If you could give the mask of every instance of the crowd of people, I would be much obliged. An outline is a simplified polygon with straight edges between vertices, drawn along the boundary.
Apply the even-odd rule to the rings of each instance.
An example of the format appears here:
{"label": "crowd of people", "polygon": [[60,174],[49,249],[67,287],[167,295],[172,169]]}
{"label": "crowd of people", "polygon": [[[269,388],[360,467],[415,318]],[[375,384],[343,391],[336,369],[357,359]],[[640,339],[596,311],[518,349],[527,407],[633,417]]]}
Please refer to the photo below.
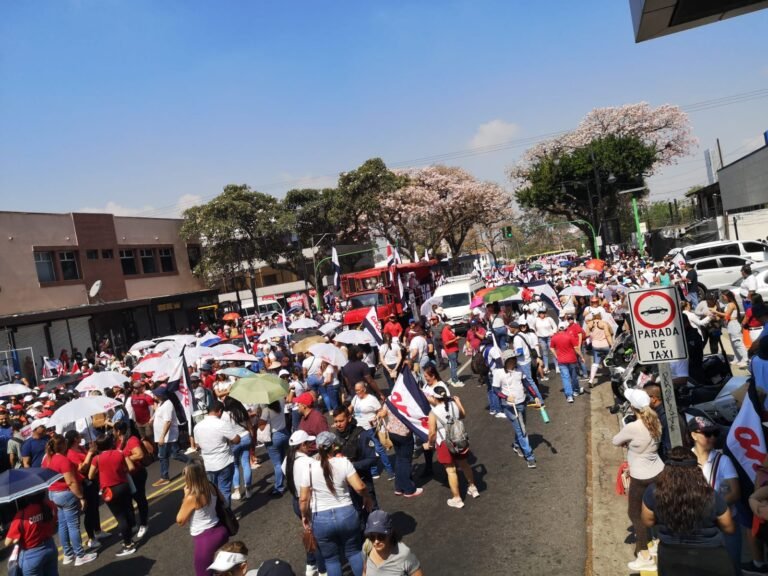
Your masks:
{"label": "crowd of people", "polygon": [[[252,466],[258,464],[257,449],[264,447],[274,472],[273,497],[289,496],[299,524],[303,527],[307,575],[339,576],[347,563],[354,574],[423,574],[418,559],[398,537],[390,515],[379,509],[376,491],[386,487],[405,500],[425,493],[414,477],[414,458],[423,458],[422,476],[432,475],[434,454],[445,469],[450,495],[446,505],[459,509],[482,494],[475,481],[465,420],[468,415],[457,391],[465,386],[458,371],[458,354],[466,353],[487,394],[489,416],[509,420],[514,451],[531,470],[537,465],[526,427],[526,413],[534,409],[546,417],[546,403],[557,400],[544,384],[557,373],[562,383],[562,401],[569,404],[599,382],[601,365],[618,334],[628,329],[626,293],[633,288],[677,285],[687,301],[686,318],[702,344],[718,345],[717,330],[727,329],[737,366],[747,365],[744,329],[765,324],[767,314],[758,294],[747,286],[747,293],[697,301],[695,270],[670,262],[658,267],[634,254],[594,268],[526,265],[486,276],[489,287],[514,281],[522,290],[511,301],[487,302],[474,308],[462,339],[437,302],[428,314],[386,318],[381,327],[382,342],[348,345],[335,340],[335,329],[318,338],[337,348],[339,356],[314,355],[290,325],[305,317],[324,325],[341,320],[337,312],[300,311],[292,317],[236,318],[217,326],[204,326],[157,353],[157,341],[115,355],[107,344],[89,358],[62,353],[62,363],[78,362],[81,376],[110,371],[123,375],[125,380],[100,390],[80,392],[71,385],[52,388],[26,381],[30,392],[5,398],[0,406],[1,468],[47,468],[62,475],[47,491],[22,499],[15,515],[3,519],[8,526],[7,541],[21,547],[20,564],[24,573],[57,574],[56,550],[50,538],[57,531],[64,564],[82,565],[95,560],[103,542],[98,504],[103,500],[116,520],[122,542],[117,557],[133,555],[150,529],[146,490],[148,465],[158,459],[160,475],[154,487],[170,484],[170,459],[184,462],[184,492],[176,523],[189,527],[193,542],[195,574],[245,574],[248,549],[236,540],[229,513],[233,501],[251,498]],[[651,526],[659,526],[659,570],[686,565],[688,547],[705,544],[737,554],[730,509],[738,498],[727,457],[712,449],[713,426],[702,420],[689,426],[692,450],[670,447],[659,413],[660,395],[649,384],[647,391],[634,390],[626,397],[638,417],[614,438],[615,445],[627,446],[629,457],[629,511],[636,537],[635,567],[655,566]],[[190,356],[187,379],[193,410],[181,407],[183,395],[167,373],[142,371],[142,362],[185,352],[181,342],[194,350],[229,342],[249,358],[235,361],[213,354]],[[235,367],[281,379],[286,395],[268,404],[245,404],[232,395]],[[424,429],[417,429],[387,401],[387,393],[406,375],[412,376],[429,412]],[[120,403],[105,413],[53,428],[48,420],[58,409],[82,395],[104,395]],[[257,574],[293,574],[284,561],[266,561]],[[674,378],[695,376],[695,361],[675,364]],[[725,557],[715,550],[697,565],[722,566]],[[756,553],[751,566],[768,567]],[[261,339],[269,329],[286,333]],[[704,469],[704,483],[690,472]],[[387,387],[375,382],[380,369]],[[694,503],[704,512],[685,512]],[[81,518],[88,538],[80,539]],[[688,541],[691,530],[703,540]]]}

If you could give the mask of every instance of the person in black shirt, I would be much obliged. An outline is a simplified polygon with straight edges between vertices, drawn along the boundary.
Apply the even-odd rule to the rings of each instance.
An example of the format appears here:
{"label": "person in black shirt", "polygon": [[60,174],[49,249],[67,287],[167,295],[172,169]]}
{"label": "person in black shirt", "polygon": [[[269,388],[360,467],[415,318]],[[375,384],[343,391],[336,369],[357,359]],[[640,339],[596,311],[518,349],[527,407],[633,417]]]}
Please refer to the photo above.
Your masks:
{"label": "person in black shirt", "polygon": [[698,274],[692,263],[685,263],[686,275],[684,280],[686,284],[688,293],[687,298],[693,308],[697,306],[699,301],[698,286]]}
{"label": "person in black shirt", "polygon": [[382,403],[386,399],[370,373],[370,367],[362,360],[364,353],[359,347],[352,347],[349,352],[350,360],[340,371],[342,378],[346,398],[353,398],[355,394],[355,385],[359,382],[363,382],[367,383],[369,390],[378,397]]}
{"label": "person in black shirt", "polygon": [[[374,503],[373,510],[378,510],[378,505],[371,469],[378,462],[378,458],[373,441],[357,423],[354,417],[343,407],[338,407],[333,413],[335,431],[342,453],[353,465],[358,474],[365,484]],[[356,509],[362,512],[364,510],[362,498],[353,491],[349,491]]]}

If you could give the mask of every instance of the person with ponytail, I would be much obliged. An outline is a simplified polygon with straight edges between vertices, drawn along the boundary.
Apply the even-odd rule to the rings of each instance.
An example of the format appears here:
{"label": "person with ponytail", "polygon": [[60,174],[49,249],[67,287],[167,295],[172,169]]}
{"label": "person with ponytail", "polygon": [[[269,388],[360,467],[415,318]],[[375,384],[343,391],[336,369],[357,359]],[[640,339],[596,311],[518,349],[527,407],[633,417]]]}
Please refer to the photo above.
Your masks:
{"label": "person with ponytail", "polygon": [[363,575],[362,538],[360,518],[350,497],[348,487],[355,490],[362,498],[365,511],[370,512],[373,502],[366,487],[350,461],[342,455],[338,440],[333,432],[321,432],[316,439],[319,462],[310,462],[309,473],[299,481],[300,495],[300,508],[304,530],[312,530],[317,541],[318,551],[325,562],[327,576],[341,576],[344,556],[348,562],[355,576]]}
{"label": "person with ponytail", "polygon": [[647,550],[649,539],[649,530],[642,522],[641,515],[643,496],[647,487],[651,485],[664,468],[664,464],[658,453],[662,432],[661,424],[656,413],[650,406],[650,397],[644,390],[630,389],[623,393],[637,419],[626,425],[612,440],[613,445],[626,447],[630,479],[628,494],[628,514],[635,532],[635,560],[629,563],[630,569],[638,570],[649,564],[653,565]]}
{"label": "person with ponytail", "polygon": [[736,527],[727,503],[705,478],[695,454],[685,447],[674,447],[670,452],[666,467],[659,475],[654,484],[647,488],[643,498],[641,516],[646,527],[657,527],[660,541],[658,552],[658,575],[665,576],[692,574],[699,576],[732,576],[734,572],[733,564],[724,544],[723,534],[735,534]]}
{"label": "person with ponytail", "polygon": [[81,481],[86,502],[83,518],[84,527],[89,539],[85,544],[85,549],[97,549],[100,545],[100,541],[109,538],[109,534],[102,531],[101,526],[99,510],[100,503],[98,482],[90,480],[88,476],[93,459],[96,454],[95,444],[87,448],[81,446],[82,436],[75,430],[70,430],[65,433],[67,458],[74,464],[77,470],[78,477]]}
{"label": "person with ponytail", "polygon": [[80,515],[87,505],[82,486],[77,474],[77,468],[66,456],[66,440],[61,434],[54,434],[47,443],[42,467],[63,475],[62,479],[58,480],[49,486],[49,498],[56,505],[58,514],[58,534],[64,557],[63,564],[70,564],[74,562],[75,566],[80,566],[96,559],[96,553],[86,553],[82,544],[80,532]]}
{"label": "person with ponytail", "polygon": [[146,486],[148,474],[143,463],[146,453],[137,430],[132,421],[121,420],[114,424],[115,440],[118,448],[126,458],[132,461],[135,469],[129,473],[133,483],[132,500],[136,503],[139,515],[139,526],[136,536],[139,541],[145,536],[147,530],[149,513],[149,506],[146,494]]}

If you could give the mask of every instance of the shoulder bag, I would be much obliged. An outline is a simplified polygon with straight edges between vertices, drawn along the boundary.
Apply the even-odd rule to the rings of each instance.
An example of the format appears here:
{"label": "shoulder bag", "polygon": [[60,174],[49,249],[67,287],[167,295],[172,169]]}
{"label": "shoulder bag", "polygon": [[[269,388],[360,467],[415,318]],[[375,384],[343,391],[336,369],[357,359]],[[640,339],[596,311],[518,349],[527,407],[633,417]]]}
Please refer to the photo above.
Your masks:
{"label": "shoulder bag", "polygon": [[[310,520],[310,526],[307,528],[302,527],[302,540],[306,553],[313,553],[317,551],[318,547],[317,541],[314,535],[312,525]],[[314,495],[313,493],[312,480],[312,467],[311,463],[309,467],[310,489],[310,510],[311,508],[311,502]]]}
{"label": "shoulder bag", "polygon": [[239,531],[239,522],[231,508],[226,505],[224,498],[217,486],[212,483],[210,483],[216,492],[217,499],[215,507],[216,513],[220,523],[225,526],[230,537],[236,536]]}

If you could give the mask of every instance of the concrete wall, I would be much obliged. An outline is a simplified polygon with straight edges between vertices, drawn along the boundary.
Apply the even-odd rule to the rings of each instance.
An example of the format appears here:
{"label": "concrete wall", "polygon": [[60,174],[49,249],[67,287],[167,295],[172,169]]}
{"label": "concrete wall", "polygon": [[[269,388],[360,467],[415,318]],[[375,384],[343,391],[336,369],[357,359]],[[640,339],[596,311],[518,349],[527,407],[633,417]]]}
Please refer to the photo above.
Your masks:
{"label": "concrete wall", "polygon": [[725,167],[718,171],[718,176],[724,210],[730,211],[764,204],[768,204],[768,145]]}
{"label": "concrete wall", "polygon": [[728,217],[730,230],[730,239],[736,239],[737,235],[735,230],[738,230],[738,236],[739,240],[765,240],[768,235],[768,209],[763,209],[750,212],[736,214]]}

